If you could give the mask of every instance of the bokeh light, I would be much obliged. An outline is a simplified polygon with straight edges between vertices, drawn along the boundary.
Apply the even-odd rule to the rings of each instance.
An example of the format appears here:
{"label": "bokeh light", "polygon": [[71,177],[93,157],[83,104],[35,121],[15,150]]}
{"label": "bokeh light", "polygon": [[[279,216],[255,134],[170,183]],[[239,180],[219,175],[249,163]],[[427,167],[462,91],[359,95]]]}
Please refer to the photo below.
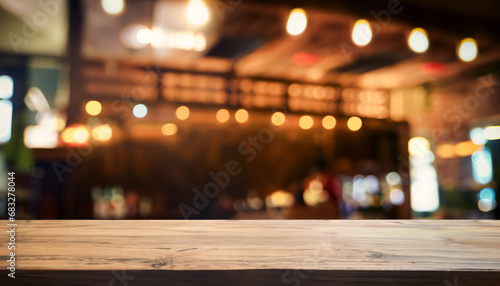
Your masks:
{"label": "bokeh light", "polygon": [[361,20],[356,21],[352,31],[352,39],[355,44],[359,46],[364,46],[370,43],[370,42],[372,38],[372,32],[371,27],[368,21],[364,19],[359,19]]}
{"label": "bokeh light", "polygon": [[11,137],[12,133],[12,122],[13,106],[11,101],[7,100],[0,100],[0,143],[3,143],[9,141]]}
{"label": "bokeh light", "polygon": [[126,47],[132,49],[140,49],[145,47],[152,42],[153,37],[153,33],[147,26],[139,24],[133,24],[123,27],[120,31],[119,37],[121,43]]}
{"label": "bokeh light", "polygon": [[197,25],[201,25],[205,24],[209,21],[210,15],[210,13],[204,1],[200,0],[191,0],[188,5],[187,8],[187,17],[189,21],[193,24]]}
{"label": "bokeh light", "polygon": [[426,31],[424,29],[420,28],[414,28],[410,33],[408,40],[408,44],[410,48],[414,51],[418,53],[422,53],[426,51],[427,50],[429,46],[429,42]]}
{"label": "bokeh light", "polygon": [[94,139],[101,142],[105,142],[110,140],[112,136],[112,129],[110,125],[108,124],[103,124],[93,128],[91,133],[93,138]]}
{"label": "bokeh light", "polygon": [[86,111],[89,115],[94,116],[99,115],[102,110],[102,106],[100,102],[94,100],[87,102],[87,103],[85,107]]}
{"label": "bokeh light", "polygon": [[485,188],[480,191],[478,196],[480,200],[491,200],[491,201],[495,200],[495,191],[491,188]]}
{"label": "bokeh light", "polygon": [[322,124],[325,129],[329,130],[333,129],[336,125],[336,121],[335,117],[331,116],[332,115],[328,115],[324,117],[322,121]]}
{"label": "bokeh light", "polygon": [[465,157],[468,156],[472,155],[474,152],[478,150],[480,146],[479,146],[475,144],[471,141],[462,141],[464,142],[460,142],[455,145],[455,153],[459,156]]}
{"label": "bokeh light", "polygon": [[482,199],[478,201],[478,209],[483,212],[488,212],[496,208],[496,204],[497,204],[495,200],[491,201],[492,200],[484,200]]}
{"label": "bokeh light", "polygon": [[161,128],[161,131],[164,135],[169,136],[175,135],[177,133],[178,129],[177,125],[173,123],[166,123],[168,124],[164,124]]}
{"label": "bokeh light", "polygon": [[500,139],[500,126],[489,126],[484,129],[484,134],[486,139],[491,140],[496,140]]}
{"label": "bokeh light", "polygon": [[348,128],[352,131],[358,131],[362,126],[362,120],[358,117],[355,116],[350,118],[349,119],[347,123]]}
{"label": "bokeh light", "polygon": [[175,113],[177,118],[180,120],[186,120],[190,115],[190,111],[188,107],[184,106],[181,106],[177,108]]}
{"label": "bokeh light", "polygon": [[294,204],[295,201],[294,197],[291,193],[281,190],[280,190],[273,192],[271,195],[266,198],[266,204],[271,207],[288,207]]}
{"label": "bokeh light", "polygon": [[272,115],[271,120],[272,124],[276,126],[281,126],[285,123],[286,119],[286,115],[281,112],[276,112]]}
{"label": "bokeh light", "polygon": [[388,184],[393,186],[397,185],[401,183],[401,179],[400,175],[396,172],[391,172],[386,175],[386,180]]}
{"label": "bokeh light", "polygon": [[219,109],[216,114],[216,118],[220,123],[224,123],[228,121],[230,116],[229,111],[226,109]]}
{"label": "bokeh light", "polygon": [[470,132],[470,137],[473,142],[478,145],[484,145],[488,141],[485,135],[484,130],[483,128],[473,128]]}
{"label": "bokeh light", "polygon": [[12,97],[14,86],[13,79],[9,76],[5,75],[1,75],[3,76],[0,76],[0,99],[8,99]]}
{"label": "bokeh light", "polygon": [[146,28],[142,28],[138,30],[136,36],[138,42],[145,45],[151,43],[152,39],[152,32],[150,29]]}
{"label": "bokeh light", "polygon": [[125,1],[123,0],[102,0],[101,3],[103,10],[109,14],[114,15],[116,15],[122,13],[125,7]]}
{"label": "bokeh light", "polygon": [[443,143],[445,144],[441,144],[436,147],[436,154],[440,157],[444,159],[454,158],[455,156],[455,146],[451,144],[447,143]]}
{"label": "bokeh light", "polygon": [[133,109],[133,115],[137,118],[143,118],[147,115],[148,111],[147,107],[143,104],[137,104]]}
{"label": "bokeh light", "polygon": [[286,27],[286,29],[289,34],[294,36],[302,34],[305,30],[307,26],[307,18],[306,14],[304,10],[300,8],[296,8],[291,11],[288,20]]}
{"label": "bokeh light", "polygon": [[466,62],[470,62],[474,60],[477,56],[478,50],[477,44],[475,40],[471,38],[466,38],[461,41],[458,48],[458,56],[462,61]]}
{"label": "bokeh light", "polygon": [[414,137],[409,140],[408,144],[408,148],[410,155],[415,156],[420,156],[426,154],[430,149],[430,144],[429,142],[426,138],[422,137]]}
{"label": "bokeh light", "polygon": [[303,115],[299,120],[299,125],[301,129],[307,130],[312,128],[314,124],[314,121],[312,117],[307,115]]}
{"label": "bokeh light", "polygon": [[247,110],[243,109],[240,109],[236,111],[235,116],[235,120],[240,123],[244,123],[247,122],[248,118],[249,118],[249,114]]}
{"label": "bokeh light", "polygon": [[389,194],[390,200],[392,204],[397,205],[401,205],[403,204],[405,200],[405,196],[403,191],[401,189],[395,188],[397,189],[392,189]]}
{"label": "bokeh light", "polygon": [[484,148],[473,153],[471,157],[472,169],[473,177],[476,182],[480,184],[487,184],[492,181],[493,177],[493,168],[491,152],[488,147],[484,147]]}
{"label": "bokeh light", "polygon": [[82,145],[88,143],[88,140],[90,135],[88,130],[86,126],[82,125],[76,125],[68,127],[62,132],[61,137],[64,142],[69,145]]}

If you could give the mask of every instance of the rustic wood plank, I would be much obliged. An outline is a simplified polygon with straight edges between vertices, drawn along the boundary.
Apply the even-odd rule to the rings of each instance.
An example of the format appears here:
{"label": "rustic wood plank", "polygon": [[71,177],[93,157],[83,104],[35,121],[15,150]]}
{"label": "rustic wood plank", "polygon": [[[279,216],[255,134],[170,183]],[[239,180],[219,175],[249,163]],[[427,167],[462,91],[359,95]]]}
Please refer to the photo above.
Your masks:
{"label": "rustic wood plank", "polygon": [[[500,278],[500,221],[418,220],[285,220],[223,221],[204,220],[198,221],[169,220],[129,221],[63,220],[41,220],[37,221],[19,221],[16,232],[16,285],[32,285],[32,282],[65,285],[70,281],[75,285],[95,284],[99,285],[164,285],[168,280],[175,285],[252,285],[256,283],[272,285],[336,285],[423,285],[495,285]],[[7,237],[5,233],[0,236],[1,271],[0,286],[12,281],[7,278]],[[118,282],[123,275],[133,279]],[[114,276],[117,283],[110,284]]]}

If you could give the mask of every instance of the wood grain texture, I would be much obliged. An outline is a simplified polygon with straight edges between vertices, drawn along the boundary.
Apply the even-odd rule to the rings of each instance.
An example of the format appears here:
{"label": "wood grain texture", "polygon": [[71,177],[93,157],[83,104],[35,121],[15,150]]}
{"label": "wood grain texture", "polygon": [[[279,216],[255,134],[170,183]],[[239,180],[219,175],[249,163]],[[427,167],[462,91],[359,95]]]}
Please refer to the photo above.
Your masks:
{"label": "wood grain texture", "polygon": [[[131,281],[117,281],[115,285],[162,285],[154,282],[170,280],[177,285],[197,285],[197,281],[205,285],[227,285],[214,283],[223,279],[231,285],[250,285],[254,282],[265,285],[324,285],[335,282],[340,285],[448,285],[497,285],[500,275],[500,221],[418,220],[279,220],[223,221],[204,220],[196,221],[174,220],[122,221],[70,220],[43,220],[39,221],[19,221],[16,231],[16,273],[19,278],[16,282],[28,285],[33,281],[65,284],[67,281],[107,285],[122,273],[136,273]],[[0,237],[1,270],[0,285],[7,275],[6,269],[8,256],[6,231]]]}

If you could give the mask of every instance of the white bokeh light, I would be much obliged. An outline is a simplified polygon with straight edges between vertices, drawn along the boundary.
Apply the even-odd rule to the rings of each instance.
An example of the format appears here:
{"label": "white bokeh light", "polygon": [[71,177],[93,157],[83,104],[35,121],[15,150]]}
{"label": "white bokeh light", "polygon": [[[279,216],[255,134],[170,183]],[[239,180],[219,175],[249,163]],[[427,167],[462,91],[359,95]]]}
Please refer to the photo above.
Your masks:
{"label": "white bokeh light", "polygon": [[370,43],[372,39],[372,32],[371,27],[368,21],[363,19],[361,19],[356,22],[353,28],[352,35],[352,39],[355,44],[359,46],[364,46]]}
{"label": "white bokeh light", "polygon": [[286,27],[288,33],[291,35],[295,36],[303,33],[305,30],[307,26],[307,18],[306,14],[304,10],[300,8],[296,8],[291,11],[289,17]]}
{"label": "white bokeh light", "polygon": [[102,7],[108,14],[115,15],[122,13],[125,7],[125,5],[124,0],[102,0],[101,3]]}
{"label": "white bokeh light", "polygon": [[418,53],[422,53],[426,51],[428,49],[429,45],[429,41],[427,35],[427,34],[424,29],[420,28],[416,28],[411,31],[411,32],[408,39],[408,44],[410,48],[414,51]]}
{"label": "white bokeh light", "polygon": [[147,115],[148,111],[147,107],[143,104],[137,104],[133,109],[133,115],[137,118],[143,118]]}
{"label": "white bokeh light", "polygon": [[458,55],[461,60],[465,62],[469,62],[474,60],[477,56],[478,51],[477,44],[475,40],[471,38],[467,38],[463,40],[462,40],[459,46],[458,51]]}

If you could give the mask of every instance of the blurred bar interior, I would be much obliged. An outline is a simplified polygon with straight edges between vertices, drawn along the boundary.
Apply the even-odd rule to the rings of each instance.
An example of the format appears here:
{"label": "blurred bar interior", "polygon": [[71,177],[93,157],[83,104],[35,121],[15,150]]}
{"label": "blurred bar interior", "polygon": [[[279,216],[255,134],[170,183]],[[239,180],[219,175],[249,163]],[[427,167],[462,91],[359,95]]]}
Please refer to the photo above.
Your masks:
{"label": "blurred bar interior", "polygon": [[500,218],[496,199],[500,177],[500,28],[500,1],[413,1],[379,0],[368,1],[154,0],[133,1],[129,0],[46,0],[34,1],[0,0],[0,214],[6,218],[7,171],[16,171],[17,219],[90,218],[102,219],[167,218],[275,219],[280,218]]}

